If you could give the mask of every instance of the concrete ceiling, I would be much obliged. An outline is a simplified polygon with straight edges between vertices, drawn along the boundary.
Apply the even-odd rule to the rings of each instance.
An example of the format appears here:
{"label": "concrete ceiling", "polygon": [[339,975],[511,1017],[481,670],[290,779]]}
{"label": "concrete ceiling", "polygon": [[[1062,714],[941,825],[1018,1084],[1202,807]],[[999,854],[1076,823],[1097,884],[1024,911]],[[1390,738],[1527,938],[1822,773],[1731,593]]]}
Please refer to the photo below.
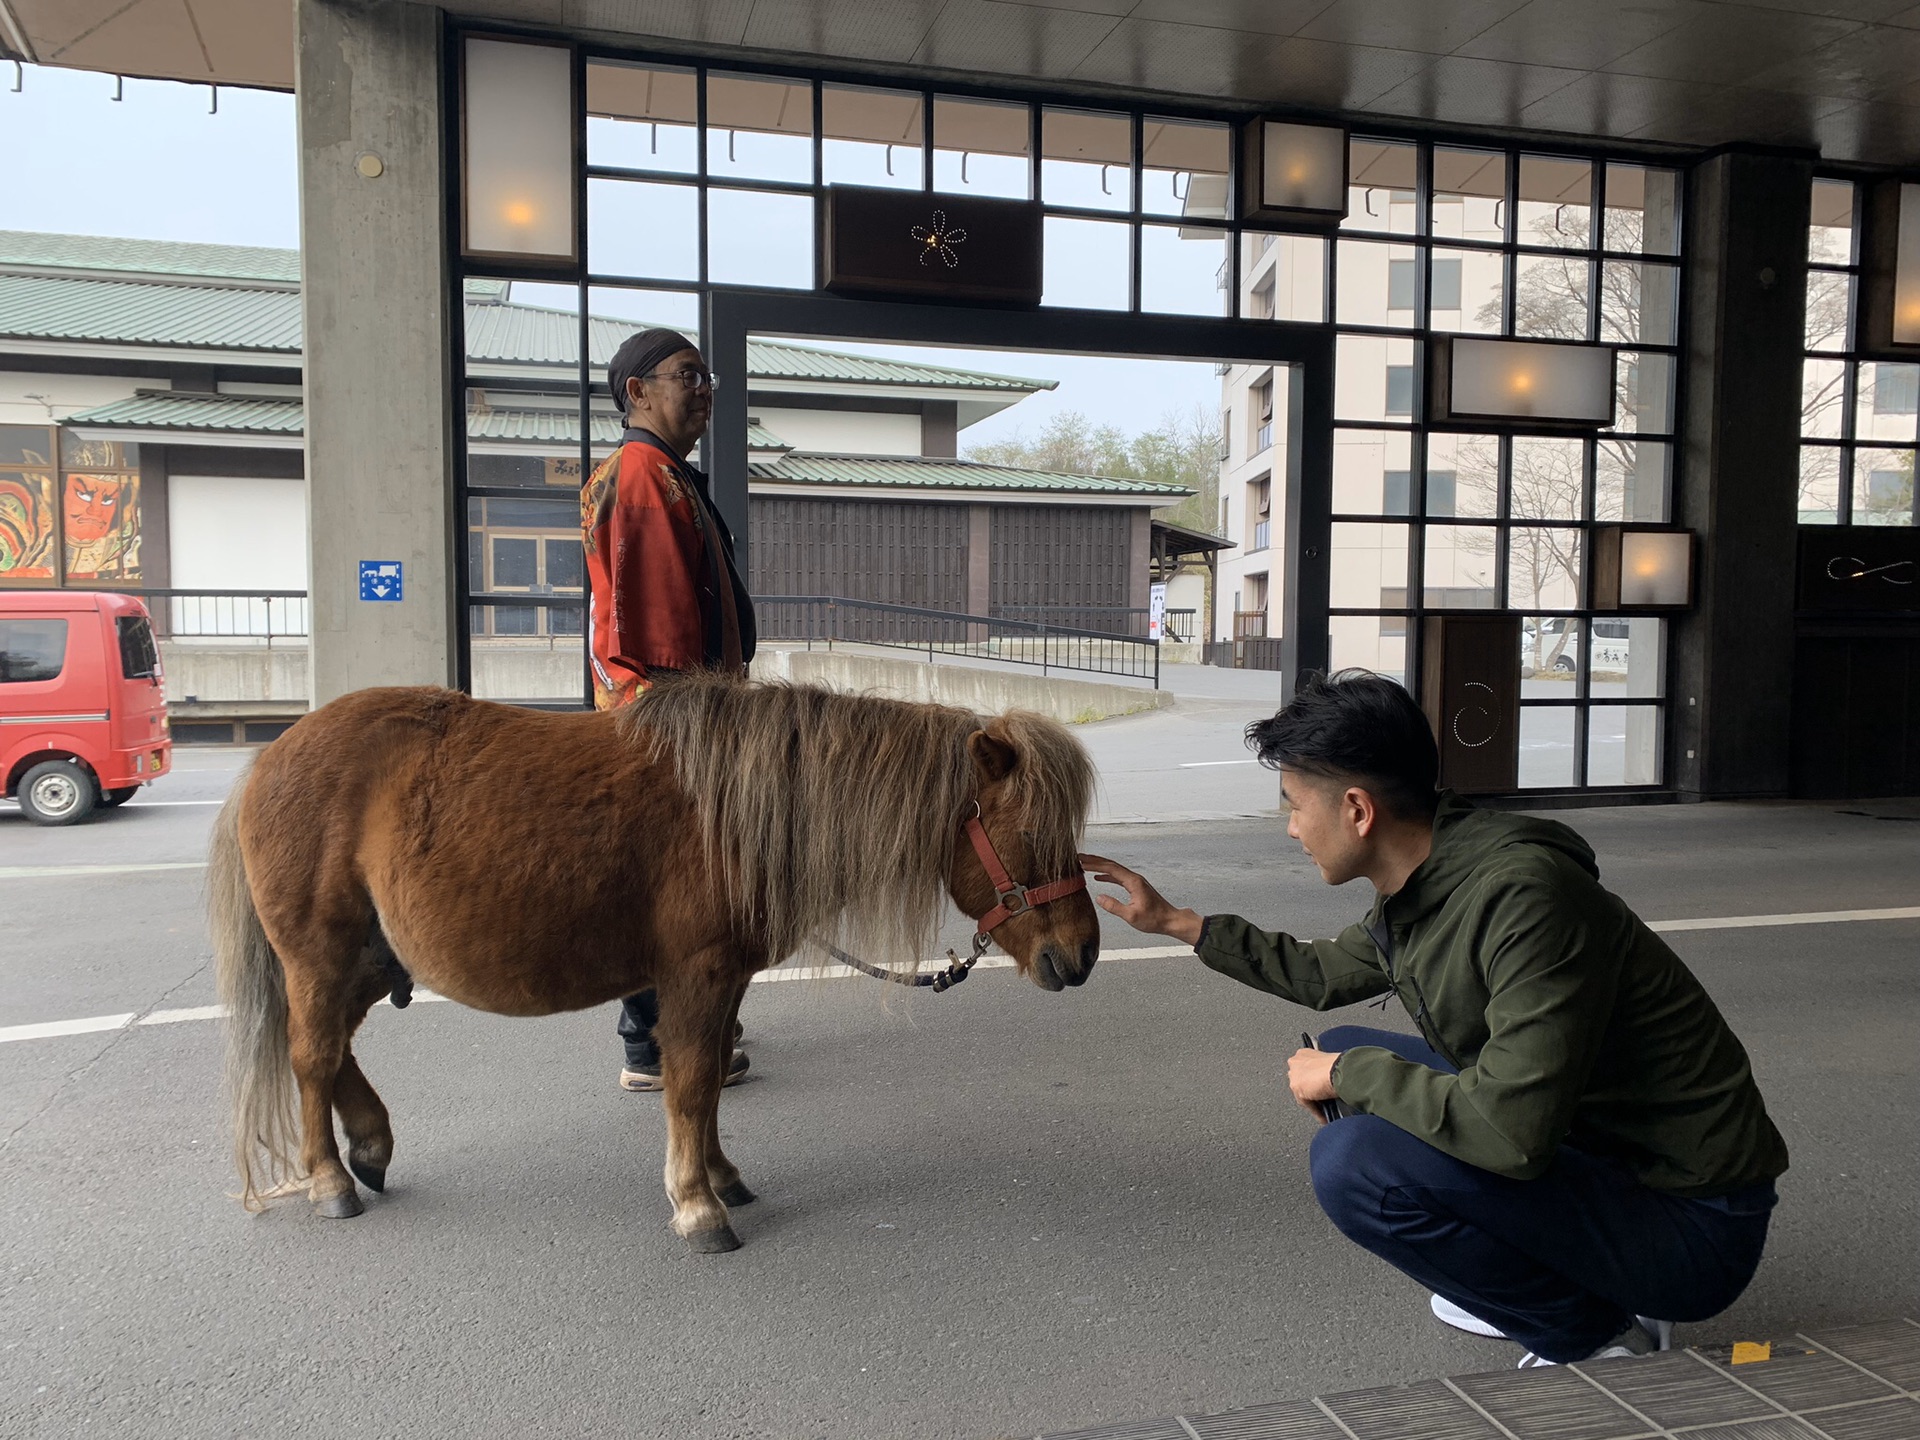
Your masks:
{"label": "concrete ceiling", "polygon": [[[1831,160],[1920,165],[1920,4],[1910,0],[1116,0],[464,0],[447,11],[711,54],[737,50],[766,59],[1060,87],[1156,92],[1230,104],[1290,107],[1512,131],[1538,131],[1700,147],[1740,141],[1813,148]],[[0,51],[44,63],[196,81],[288,87],[292,83],[291,0],[0,0]]]}

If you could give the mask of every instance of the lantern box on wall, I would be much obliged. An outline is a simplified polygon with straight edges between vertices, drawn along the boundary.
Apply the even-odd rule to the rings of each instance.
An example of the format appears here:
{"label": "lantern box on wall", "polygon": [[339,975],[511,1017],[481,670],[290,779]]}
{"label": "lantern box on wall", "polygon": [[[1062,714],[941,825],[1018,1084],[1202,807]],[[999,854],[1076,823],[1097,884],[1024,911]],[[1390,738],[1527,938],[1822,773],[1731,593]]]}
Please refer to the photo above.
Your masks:
{"label": "lantern box on wall", "polygon": [[1430,341],[1428,379],[1429,422],[1437,425],[1496,426],[1563,431],[1588,431],[1612,426],[1616,414],[1615,349],[1609,345],[1554,341],[1491,339],[1447,335]]}
{"label": "lantern box on wall", "polygon": [[1439,754],[1441,786],[1467,794],[1508,792],[1518,788],[1520,697],[1519,658],[1522,646],[1522,619],[1517,613],[1428,615],[1423,621],[1422,644],[1421,706],[1433,729]]}
{"label": "lantern box on wall", "polygon": [[1593,609],[1602,612],[1670,611],[1688,609],[1694,602],[1694,561],[1695,539],[1693,532],[1671,527],[1604,524],[1593,527],[1590,566],[1593,588]]}
{"label": "lantern box on wall", "polygon": [[1041,207],[1033,202],[840,185],[829,187],[821,214],[820,266],[822,288],[842,294],[920,298],[1037,307],[1041,298],[1043,234]]}
{"label": "lantern box on wall", "polygon": [[1874,357],[1912,361],[1920,358],[1920,183],[1891,179],[1862,187],[1863,205],[1860,234],[1861,290],[1859,313],[1860,353]]}
{"label": "lantern box on wall", "polygon": [[1343,128],[1255,118],[1241,128],[1239,208],[1243,221],[1313,228],[1336,228],[1348,209],[1348,132]]}
{"label": "lantern box on wall", "polygon": [[562,43],[467,35],[463,40],[461,74],[461,245],[463,256],[488,262],[504,271],[572,276],[579,264],[575,179],[581,168],[576,111],[574,51]]}

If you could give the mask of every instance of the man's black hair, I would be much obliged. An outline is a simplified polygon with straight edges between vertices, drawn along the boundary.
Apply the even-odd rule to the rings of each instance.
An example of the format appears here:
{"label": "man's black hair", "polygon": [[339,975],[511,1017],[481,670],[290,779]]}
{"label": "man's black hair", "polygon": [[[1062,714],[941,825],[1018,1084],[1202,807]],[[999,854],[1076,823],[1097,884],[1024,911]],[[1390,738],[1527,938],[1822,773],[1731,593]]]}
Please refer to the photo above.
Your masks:
{"label": "man's black hair", "polygon": [[630,379],[648,377],[661,362],[686,349],[697,349],[693,342],[678,331],[662,328],[653,328],[628,337],[616,350],[608,362],[607,377],[614,401],[624,415],[627,409],[627,383]]}
{"label": "man's black hair", "polygon": [[1437,806],[1438,752],[1427,718],[1403,686],[1364,669],[1349,669],[1328,675],[1309,673],[1292,700],[1270,719],[1255,722],[1246,729],[1246,742],[1268,768],[1286,767],[1312,775],[1354,783],[1370,792],[1388,812],[1402,819],[1430,819]]}

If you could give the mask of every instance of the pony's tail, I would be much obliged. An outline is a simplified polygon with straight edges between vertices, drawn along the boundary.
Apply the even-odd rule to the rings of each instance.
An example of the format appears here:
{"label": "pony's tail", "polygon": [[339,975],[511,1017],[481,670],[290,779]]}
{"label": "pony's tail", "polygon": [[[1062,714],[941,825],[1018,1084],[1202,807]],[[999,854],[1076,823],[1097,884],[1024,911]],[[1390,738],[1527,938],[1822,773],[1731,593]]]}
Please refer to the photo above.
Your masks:
{"label": "pony's tail", "polygon": [[245,792],[244,777],[215,820],[209,855],[208,918],[214,953],[218,993],[228,1012],[225,1087],[231,1111],[233,1159],[242,1182],[240,1198],[245,1209],[257,1212],[296,1178],[294,1089],[289,1050],[287,1001],[283,968],[261,925],[249,886],[238,834],[239,809]]}

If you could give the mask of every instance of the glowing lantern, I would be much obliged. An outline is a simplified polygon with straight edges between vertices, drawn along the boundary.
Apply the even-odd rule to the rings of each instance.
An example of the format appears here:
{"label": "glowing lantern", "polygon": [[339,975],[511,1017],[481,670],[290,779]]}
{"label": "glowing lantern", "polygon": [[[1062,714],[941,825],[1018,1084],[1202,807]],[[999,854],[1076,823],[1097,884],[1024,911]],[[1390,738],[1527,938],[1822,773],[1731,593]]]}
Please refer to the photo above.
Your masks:
{"label": "glowing lantern", "polygon": [[462,93],[464,254],[533,264],[542,268],[569,268],[577,261],[574,186],[577,167],[575,151],[573,56],[566,46],[471,37],[465,39]]}

